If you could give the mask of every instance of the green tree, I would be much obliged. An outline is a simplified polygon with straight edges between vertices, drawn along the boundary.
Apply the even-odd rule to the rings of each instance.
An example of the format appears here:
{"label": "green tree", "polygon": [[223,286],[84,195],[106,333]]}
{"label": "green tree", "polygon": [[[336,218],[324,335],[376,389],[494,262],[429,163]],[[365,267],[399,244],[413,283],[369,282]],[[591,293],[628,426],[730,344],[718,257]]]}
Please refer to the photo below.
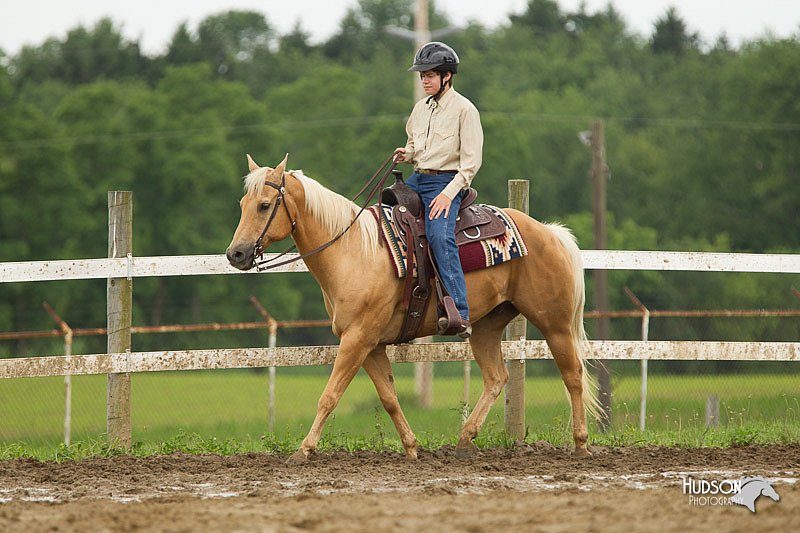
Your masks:
{"label": "green tree", "polygon": [[198,30],[199,46],[204,56],[213,66],[216,73],[229,79],[236,78],[239,66],[252,60],[257,53],[262,53],[269,50],[276,37],[275,32],[263,14],[253,11],[229,11],[216,15],[209,16],[200,23]]}
{"label": "green tree", "polygon": [[528,27],[540,34],[545,34],[564,31],[566,21],[556,0],[529,0],[526,11],[519,15],[512,15],[509,17],[513,25],[520,25]]}
{"label": "green tree", "polygon": [[[340,24],[340,30],[322,47],[326,56],[348,65],[355,65],[365,62],[373,62],[377,53],[389,51],[395,62],[401,61],[403,65],[408,59],[410,47],[405,39],[390,34],[386,29],[391,27],[407,29],[413,29],[414,0],[359,0],[357,6],[349,9]],[[443,28],[449,25],[446,18],[438,9],[432,0],[429,4],[429,26],[433,29]]]}
{"label": "green tree", "polygon": [[49,79],[57,79],[73,85],[91,82],[98,79],[110,79],[148,77],[151,65],[150,61],[140,53],[138,43],[127,41],[115,26],[111,19],[103,18],[90,30],[80,26],[69,31],[65,40],[61,42],[56,39],[49,39],[40,47],[25,47],[13,63],[16,72],[15,78],[19,84],[40,82]]}
{"label": "green tree", "polygon": [[173,35],[170,42],[165,58],[166,63],[170,65],[182,65],[191,63],[202,62],[207,59],[202,50],[196,37],[191,34],[187,27],[186,23],[182,23]]}
{"label": "green tree", "polygon": [[658,19],[655,23],[655,29],[652,38],[651,44],[653,51],[658,54],[663,53],[667,53],[675,55],[680,55],[690,49],[697,49],[699,42],[699,37],[697,33],[688,33],[686,22],[678,15],[677,11],[674,7],[670,7],[664,16]]}
{"label": "green tree", "polygon": [[[385,26],[413,27],[412,0],[359,0],[341,21],[339,31],[326,42],[313,45],[299,24],[282,34],[258,11],[231,11],[207,17],[195,28],[178,25],[166,54],[147,58],[107,20],[71,31],[65,39],[51,38],[0,63],[0,254],[5,261],[106,255],[106,191],[129,188],[135,195],[135,250],[138,255],[221,254],[236,227],[245,153],[252,153],[261,164],[273,165],[290,151],[290,164],[344,195],[353,194],[391,150],[405,141],[403,127],[411,105],[413,75],[405,72],[413,51],[407,40],[386,33]],[[458,51],[463,63],[454,86],[476,103],[482,115],[485,136],[484,163],[475,183],[483,202],[505,205],[507,178],[532,179],[532,213],[540,219],[566,220],[575,227],[585,247],[590,229],[590,152],[577,138],[598,117],[606,122],[606,155],[611,171],[608,192],[610,246],[618,248],[795,251],[799,249],[800,152],[797,148],[800,47],[797,39],[764,38],[734,48],[723,36],[707,50],[674,9],[659,18],[649,39],[633,33],[612,5],[592,13],[583,5],[571,13],[554,1],[536,0],[498,29],[488,30],[477,20],[446,38]],[[135,319],[138,323],[253,320],[247,297],[253,292],[280,318],[318,318],[325,316],[318,290],[311,277],[274,275],[137,280]],[[627,285],[655,308],[769,307],[787,295],[787,278],[718,274],[614,272],[613,307],[629,307],[620,287]],[[34,284],[0,286],[0,329],[18,329],[40,320],[39,327],[51,327],[38,305],[43,296],[87,325],[103,323],[103,284],[91,288]],[[793,331],[766,324],[734,327],[718,322],[683,321],[676,327],[688,338],[791,337]],[[430,27],[438,30],[448,22],[431,1]],[[312,342],[331,343],[330,333],[314,332]],[[636,336],[635,323],[620,327],[620,336]],[[658,324],[651,331],[665,338],[676,333]],[[193,335],[175,341],[182,346],[200,341]],[[295,332],[290,342],[305,342],[304,332]],[[242,337],[218,337],[224,346]],[[160,348],[158,339],[136,341]]]}

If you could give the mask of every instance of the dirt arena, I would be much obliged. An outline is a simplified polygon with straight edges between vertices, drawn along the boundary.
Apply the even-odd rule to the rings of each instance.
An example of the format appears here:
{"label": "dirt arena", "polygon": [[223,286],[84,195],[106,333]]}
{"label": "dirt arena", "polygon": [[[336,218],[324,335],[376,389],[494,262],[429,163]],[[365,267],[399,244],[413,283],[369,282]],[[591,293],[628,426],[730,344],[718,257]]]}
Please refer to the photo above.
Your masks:
{"label": "dirt arena", "polygon": [[[576,460],[566,451],[543,443],[510,450],[484,450],[471,460],[458,460],[451,449],[422,452],[417,463],[391,453],[319,453],[304,465],[288,465],[282,455],[254,454],[230,457],[174,455],[149,458],[117,457],[59,464],[22,460],[0,462],[0,531],[391,531],[670,531],[800,531],[800,445],[717,449],[633,448],[592,448],[593,458]],[[756,514],[739,505],[692,505],[682,490],[682,477],[711,480],[738,479],[746,475],[760,475],[772,480],[781,500],[776,502],[762,495],[756,502]]]}

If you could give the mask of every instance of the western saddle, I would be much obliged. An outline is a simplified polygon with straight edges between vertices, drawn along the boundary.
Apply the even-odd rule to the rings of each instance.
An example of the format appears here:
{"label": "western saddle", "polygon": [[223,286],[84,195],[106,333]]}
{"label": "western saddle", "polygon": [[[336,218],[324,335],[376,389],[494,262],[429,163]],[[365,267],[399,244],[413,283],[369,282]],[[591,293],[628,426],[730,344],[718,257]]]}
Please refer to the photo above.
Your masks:
{"label": "western saddle", "polygon": [[[404,183],[402,173],[394,169],[395,183],[381,192],[381,203],[392,207],[392,218],[398,229],[399,236],[407,248],[405,287],[403,304],[406,312],[401,332],[393,343],[397,344],[407,342],[415,338],[421,325],[431,292],[430,282],[433,277],[438,301],[437,310],[438,314],[447,318],[447,328],[438,330],[439,335],[454,335],[460,327],[459,313],[452,298],[441,283],[434,259],[428,245],[425,226],[425,211],[419,194]],[[503,235],[506,230],[505,224],[483,205],[474,203],[478,194],[475,189],[469,187],[462,200],[456,223],[456,246]],[[414,276],[415,265],[417,276]]]}

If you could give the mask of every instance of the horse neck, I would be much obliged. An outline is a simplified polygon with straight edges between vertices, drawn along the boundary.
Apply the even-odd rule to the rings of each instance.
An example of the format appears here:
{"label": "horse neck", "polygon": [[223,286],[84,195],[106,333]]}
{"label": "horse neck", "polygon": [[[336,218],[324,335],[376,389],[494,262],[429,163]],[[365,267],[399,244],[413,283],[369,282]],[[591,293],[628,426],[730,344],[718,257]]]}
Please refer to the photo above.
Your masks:
{"label": "horse neck", "polygon": [[[311,252],[331,241],[338,233],[332,233],[326,225],[326,221],[317,213],[313,213],[306,207],[305,189],[299,178],[293,177],[287,184],[291,196],[295,201],[297,212],[297,225],[292,236],[298,251],[301,255]],[[338,268],[345,257],[360,253],[361,246],[344,246],[350,239],[360,239],[360,228],[358,223],[352,225],[344,236],[326,248],[303,259],[311,272],[320,282],[331,276]],[[368,215],[364,212],[361,216]]]}

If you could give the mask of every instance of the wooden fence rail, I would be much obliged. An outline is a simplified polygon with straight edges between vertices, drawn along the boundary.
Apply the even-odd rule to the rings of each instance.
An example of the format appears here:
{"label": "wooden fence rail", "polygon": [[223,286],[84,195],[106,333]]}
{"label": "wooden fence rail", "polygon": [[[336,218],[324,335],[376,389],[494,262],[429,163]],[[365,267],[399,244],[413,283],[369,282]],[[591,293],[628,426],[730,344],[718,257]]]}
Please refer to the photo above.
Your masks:
{"label": "wooden fence rail", "polygon": [[[0,379],[77,375],[169,371],[301,366],[332,364],[336,354],[337,346],[307,346],[303,347],[253,348],[141,352],[0,359]],[[723,360],[752,361],[800,361],[800,342],[730,342],[708,341],[588,341],[587,357],[591,359],[627,360]],[[397,363],[463,361],[473,359],[469,344],[465,342],[443,342],[395,346],[388,347],[387,353],[391,361]],[[552,358],[546,343],[540,340],[503,341],[503,351],[506,361]]]}
{"label": "wooden fence rail", "polygon": [[[245,273],[230,266],[224,255],[162,256],[151,256],[96,259],[62,260],[0,263],[0,283],[90,279],[125,278],[256,273],[255,269]],[[582,250],[582,256],[585,269],[733,272],[771,273],[800,273],[800,254],[761,254],[600,250]],[[307,272],[307,268],[301,260],[266,272]],[[279,254],[266,254],[267,259]],[[285,258],[291,258],[296,254],[287,254]]]}

